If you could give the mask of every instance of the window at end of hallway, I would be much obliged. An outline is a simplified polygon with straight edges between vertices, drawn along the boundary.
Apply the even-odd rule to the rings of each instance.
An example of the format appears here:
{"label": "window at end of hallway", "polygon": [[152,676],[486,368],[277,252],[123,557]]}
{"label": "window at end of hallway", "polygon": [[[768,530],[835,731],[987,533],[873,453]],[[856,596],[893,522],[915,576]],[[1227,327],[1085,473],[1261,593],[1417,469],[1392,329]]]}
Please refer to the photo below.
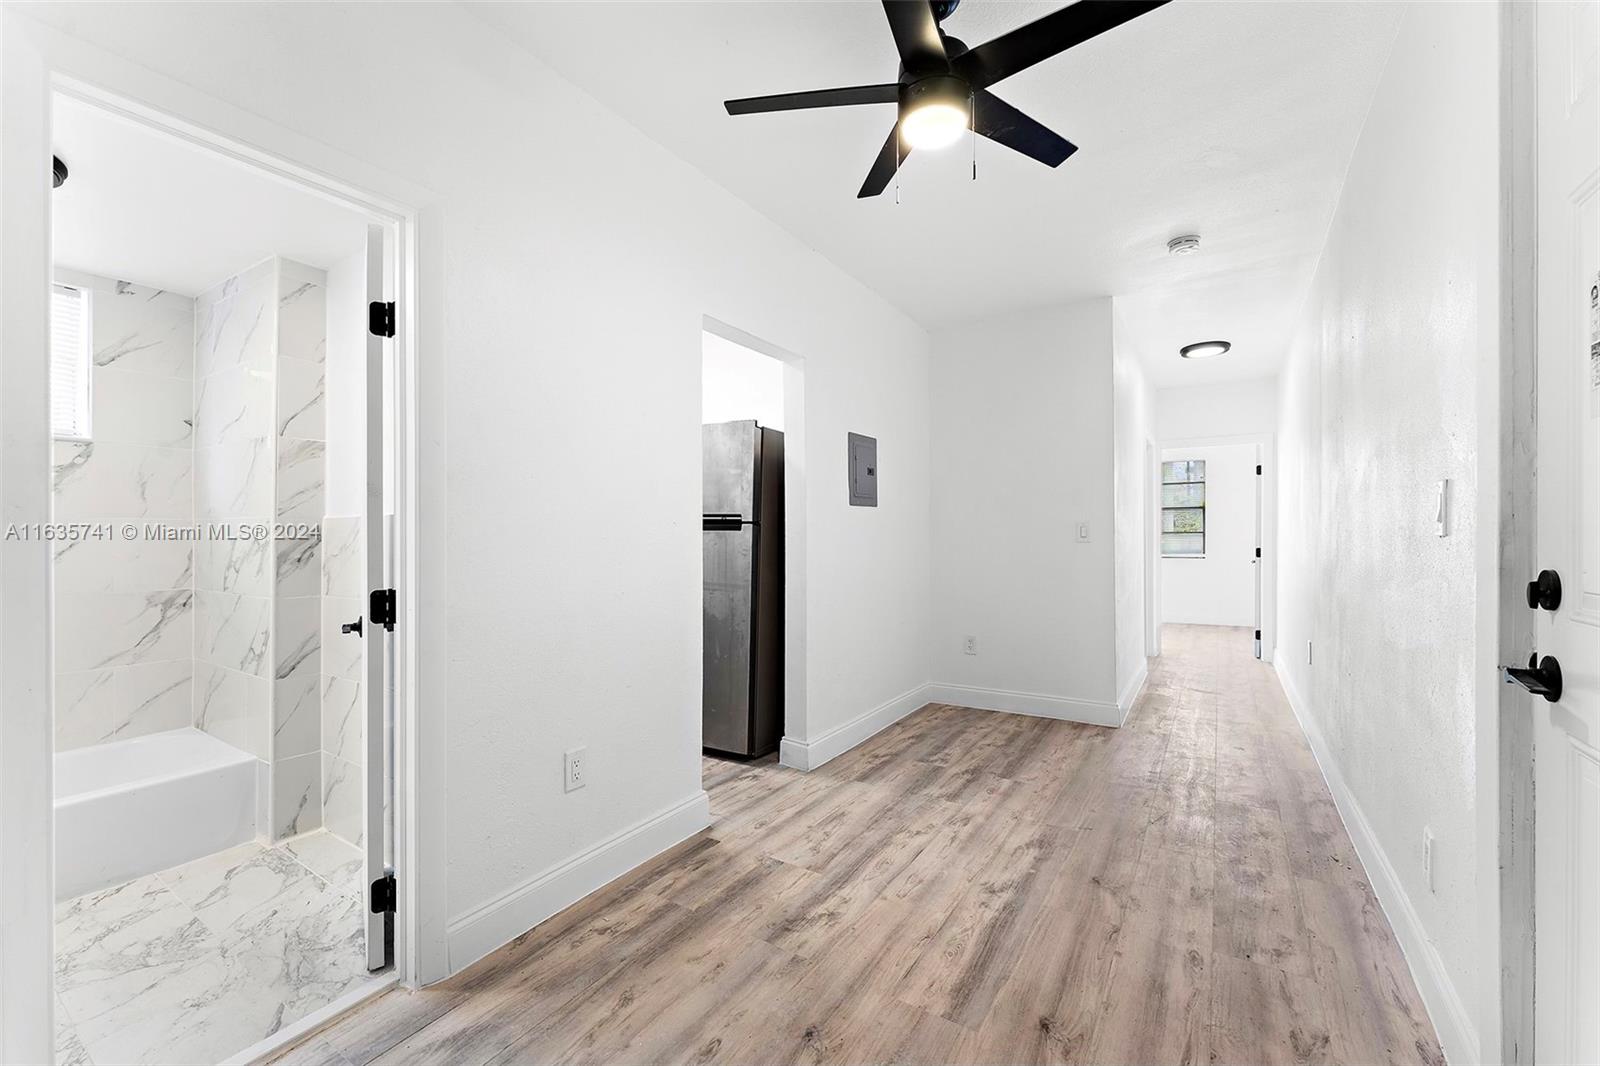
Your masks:
{"label": "window at end of hallway", "polygon": [[1162,522],[1161,553],[1165,558],[1203,558],[1205,553],[1205,460],[1200,460],[1164,461],[1161,465]]}
{"label": "window at end of hallway", "polygon": [[52,435],[58,439],[85,441],[90,439],[91,350],[89,316],[90,295],[87,291],[56,284],[53,288],[50,374]]}

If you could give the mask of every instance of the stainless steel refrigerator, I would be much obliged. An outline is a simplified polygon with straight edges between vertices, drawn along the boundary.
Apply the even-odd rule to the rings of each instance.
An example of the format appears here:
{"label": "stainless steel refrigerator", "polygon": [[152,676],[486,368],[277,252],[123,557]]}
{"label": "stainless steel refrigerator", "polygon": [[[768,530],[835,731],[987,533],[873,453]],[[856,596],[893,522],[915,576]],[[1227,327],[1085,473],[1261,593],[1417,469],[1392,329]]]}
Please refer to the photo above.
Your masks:
{"label": "stainless steel refrigerator", "polygon": [[783,727],[783,629],[784,543],[783,434],[750,421],[703,425],[703,746],[711,751],[753,758],[777,750]]}

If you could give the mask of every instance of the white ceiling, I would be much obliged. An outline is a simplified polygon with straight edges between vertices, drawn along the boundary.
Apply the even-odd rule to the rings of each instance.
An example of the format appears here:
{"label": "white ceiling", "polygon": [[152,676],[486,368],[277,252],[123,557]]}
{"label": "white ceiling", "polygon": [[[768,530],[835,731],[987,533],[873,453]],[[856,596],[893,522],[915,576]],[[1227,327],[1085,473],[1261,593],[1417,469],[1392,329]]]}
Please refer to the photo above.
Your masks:
{"label": "white ceiling", "polygon": [[57,96],[54,111],[54,151],[70,168],[69,180],[53,193],[55,262],[60,266],[194,296],[274,253],[322,269],[364,248],[366,219],[355,212],[220,155],[132,123],[77,100]]}
{"label": "white ceiling", "polygon": [[[727,1],[706,3],[469,3],[469,7],[646,132],[928,327],[1101,294],[1122,297],[1132,340],[1158,388],[1275,374],[1316,259],[1362,122],[1399,22],[1400,3],[1179,0],[999,84],[997,94],[1081,146],[1079,152],[1055,171],[982,140],[974,183],[968,145],[911,157],[902,172],[899,194],[857,201],[856,192],[895,115],[892,104],[729,118],[720,104],[731,97],[894,80],[897,62],[879,2]],[[1060,4],[965,0],[944,29],[972,46],[1037,18]],[[1186,342],[1219,338],[1235,343],[1231,355],[1203,362],[1180,361],[1175,350]],[[1203,235],[1203,249],[1193,257],[1168,257],[1166,240],[1189,231]]]}

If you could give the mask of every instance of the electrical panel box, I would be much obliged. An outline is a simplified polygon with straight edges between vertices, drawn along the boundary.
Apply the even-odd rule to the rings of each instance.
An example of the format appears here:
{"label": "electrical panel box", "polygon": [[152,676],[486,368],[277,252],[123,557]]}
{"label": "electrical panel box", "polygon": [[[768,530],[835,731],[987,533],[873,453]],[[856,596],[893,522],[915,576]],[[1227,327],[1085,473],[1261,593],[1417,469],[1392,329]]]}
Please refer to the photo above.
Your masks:
{"label": "electrical panel box", "polygon": [[848,437],[849,467],[849,502],[851,506],[876,507],[878,502],[877,477],[877,442],[875,438],[849,432]]}

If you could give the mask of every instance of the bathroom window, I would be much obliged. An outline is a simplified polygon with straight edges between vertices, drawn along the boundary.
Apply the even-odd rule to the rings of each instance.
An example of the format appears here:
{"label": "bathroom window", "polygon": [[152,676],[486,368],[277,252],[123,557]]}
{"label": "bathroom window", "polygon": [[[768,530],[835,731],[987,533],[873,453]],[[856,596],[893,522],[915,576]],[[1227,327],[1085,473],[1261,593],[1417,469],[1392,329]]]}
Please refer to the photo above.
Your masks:
{"label": "bathroom window", "polygon": [[51,347],[51,412],[53,436],[59,439],[86,441],[90,439],[90,398],[91,376],[89,305],[91,296],[88,291],[56,284],[53,288]]}
{"label": "bathroom window", "polygon": [[1161,551],[1164,558],[1203,558],[1205,553],[1206,498],[1205,493],[1206,462],[1202,460],[1164,461],[1161,467],[1162,520]]}

